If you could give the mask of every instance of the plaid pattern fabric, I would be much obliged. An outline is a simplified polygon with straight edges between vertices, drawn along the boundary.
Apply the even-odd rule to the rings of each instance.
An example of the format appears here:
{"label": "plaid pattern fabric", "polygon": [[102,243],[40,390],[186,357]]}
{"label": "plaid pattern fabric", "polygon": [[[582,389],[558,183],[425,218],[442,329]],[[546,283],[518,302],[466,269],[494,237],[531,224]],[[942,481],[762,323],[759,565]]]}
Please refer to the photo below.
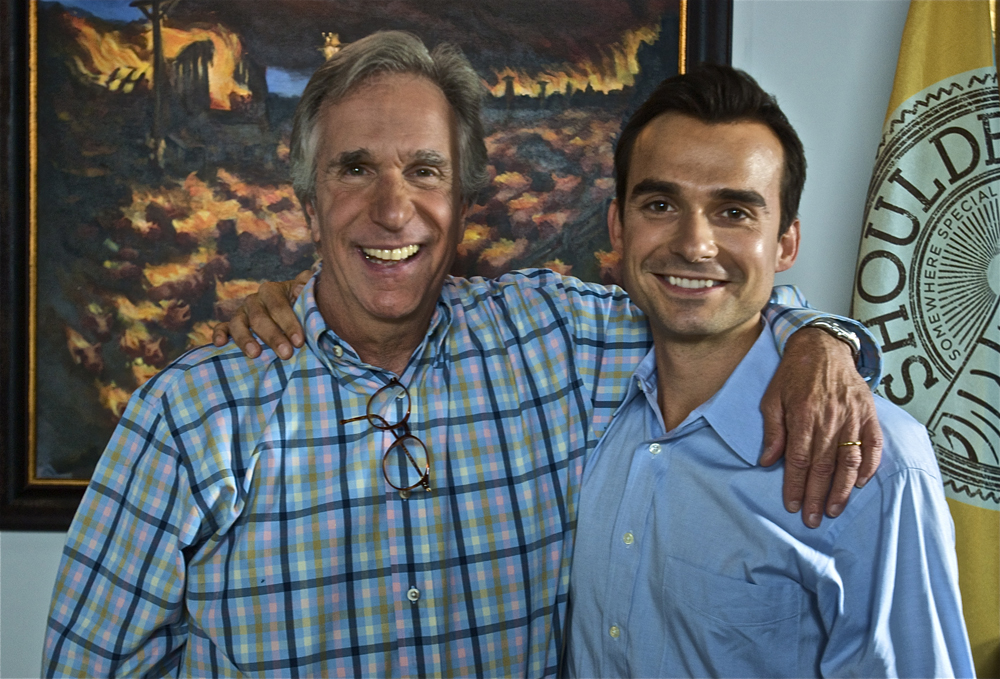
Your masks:
{"label": "plaid pattern fabric", "polygon": [[[383,453],[394,438],[363,420],[342,425],[338,421],[364,414],[368,398],[393,375],[365,364],[324,325],[309,284],[295,307],[304,322],[307,345],[286,362],[269,353],[250,362],[232,345],[196,349],[183,356],[134,394],[89,486],[69,533],[50,611],[42,674],[81,676],[554,676],[562,643],[577,492],[583,465],[628,387],[630,376],[650,346],[647,325],[622,291],[532,270],[498,279],[447,280],[427,336],[400,378],[411,394],[410,427],[431,452],[431,493],[416,488],[407,500],[385,483],[380,465]],[[770,310],[771,323],[788,332],[817,314]]]}

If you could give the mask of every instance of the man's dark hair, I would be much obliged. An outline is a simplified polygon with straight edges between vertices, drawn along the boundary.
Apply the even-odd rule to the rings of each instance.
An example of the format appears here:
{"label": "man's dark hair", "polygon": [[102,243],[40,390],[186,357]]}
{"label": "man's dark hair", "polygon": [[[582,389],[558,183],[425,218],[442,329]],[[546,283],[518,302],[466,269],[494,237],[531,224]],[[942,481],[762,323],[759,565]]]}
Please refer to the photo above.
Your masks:
{"label": "man's dark hair", "polygon": [[614,162],[619,216],[623,215],[627,196],[629,167],[635,142],[642,129],[658,116],[668,113],[680,113],[709,124],[744,122],[756,122],[766,125],[778,138],[783,148],[784,167],[780,190],[780,210],[779,235],[784,234],[796,217],[806,174],[806,161],[802,143],[773,96],[765,92],[753,78],[743,71],[719,64],[699,64],[684,74],[665,79],[629,119],[620,133],[615,150]]}

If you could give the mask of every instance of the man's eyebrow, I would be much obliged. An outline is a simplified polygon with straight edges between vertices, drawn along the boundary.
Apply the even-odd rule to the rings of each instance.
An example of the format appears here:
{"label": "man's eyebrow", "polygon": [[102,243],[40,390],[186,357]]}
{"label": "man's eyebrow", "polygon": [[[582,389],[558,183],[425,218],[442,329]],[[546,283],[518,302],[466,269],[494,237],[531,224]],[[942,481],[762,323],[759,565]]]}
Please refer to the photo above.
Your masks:
{"label": "man's eyebrow", "polygon": [[680,193],[680,188],[676,183],[651,179],[644,179],[635,185],[631,190],[630,197],[633,198],[655,193],[659,193],[669,195],[675,195]]}
{"label": "man's eyebrow", "polygon": [[369,162],[372,156],[369,150],[362,148],[356,150],[343,152],[329,162],[326,170],[328,171],[337,168]]}
{"label": "man's eyebrow", "polygon": [[429,149],[420,149],[413,153],[413,160],[418,163],[430,165],[438,167],[443,167],[450,164],[446,156],[437,151]]}
{"label": "man's eyebrow", "polygon": [[736,202],[760,208],[767,208],[768,206],[766,201],[762,195],[756,191],[747,189],[737,189],[723,188],[715,191],[714,196],[719,200]]}

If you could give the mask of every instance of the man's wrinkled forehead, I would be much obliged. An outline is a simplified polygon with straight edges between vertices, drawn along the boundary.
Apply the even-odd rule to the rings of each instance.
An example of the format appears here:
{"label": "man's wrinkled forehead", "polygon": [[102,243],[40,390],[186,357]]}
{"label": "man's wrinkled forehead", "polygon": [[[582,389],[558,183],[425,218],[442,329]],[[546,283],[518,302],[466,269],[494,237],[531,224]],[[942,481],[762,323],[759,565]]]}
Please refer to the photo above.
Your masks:
{"label": "man's wrinkled forehead", "polygon": [[384,71],[372,74],[356,82],[338,97],[328,96],[323,99],[318,108],[316,116],[317,124],[313,126],[311,143],[315,145],[319,140],[325,126],[324,123],[332,108],[345,101],[355,97],[359,100],[365,99],[365,92],[371,90],[387,80],[397,77],[408,77],[419,79],[433,87],[447,104],[448,118],[447,122],[452,138],[456,138],[458,128],[456,112],[444,92],[438,84],[418,73]]}

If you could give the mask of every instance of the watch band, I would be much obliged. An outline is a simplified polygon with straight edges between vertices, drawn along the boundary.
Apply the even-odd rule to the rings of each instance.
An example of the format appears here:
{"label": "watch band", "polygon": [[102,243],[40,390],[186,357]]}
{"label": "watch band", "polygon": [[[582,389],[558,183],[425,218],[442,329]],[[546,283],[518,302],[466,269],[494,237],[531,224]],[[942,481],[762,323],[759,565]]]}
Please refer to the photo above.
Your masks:
{"label": "watch band", "polygon": [[831,335],[833,337],[845,343],[850,347],[855,364],[859,360],[861,348],[861,343],[856,333],[843,327],[836,320],[830,319],[822,318],[811,321],[804,326],[820,329]]}

